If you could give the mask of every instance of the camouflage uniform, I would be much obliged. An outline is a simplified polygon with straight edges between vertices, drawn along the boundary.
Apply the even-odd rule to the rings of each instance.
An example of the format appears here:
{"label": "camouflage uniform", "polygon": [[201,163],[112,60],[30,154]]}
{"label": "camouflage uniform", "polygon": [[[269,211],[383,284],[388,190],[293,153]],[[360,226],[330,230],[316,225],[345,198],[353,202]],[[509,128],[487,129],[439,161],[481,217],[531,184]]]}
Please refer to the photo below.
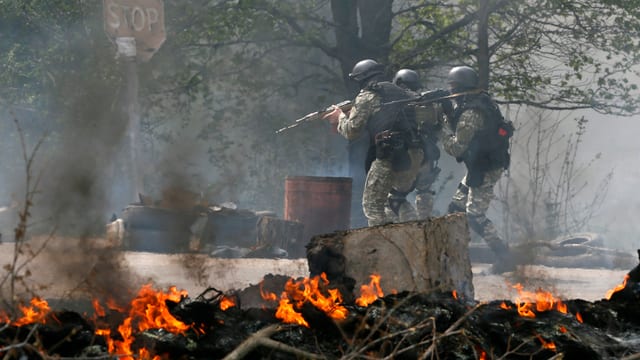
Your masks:
{"label": "camouflage uniform", "polygon": [[[425,148],[425,159],[419,169],[415,183],[409,191],[403,191],[394,187],[392,191],[389,195],[389,204],[397,203],[397,214],[388,205],[386,209],[387,217],[396,222],[402,222],[428,218],[432,213],[434,201],[434,193],[431,187],[436,180],[440,170],[437,166],[437,161],[439,158],[439,150],[437,146],[437,139],[439,134],[439,128],[443,122],[443,111],[439,103],[434,103],[426,106],[417,106],[415,109],[420,131],[426,142],[430,142]],[[406,199],[408,193],[415,190],[416,195],[415,198],[415,209]]]}
{"label": "camouflage uniform", "polygon": [[[498,256],[508,254],[508,248],[498,235],[495,226],[486,216],[489,205],[494,196],[493,190],[495,185],[501,177],[504,171],[503,166],[485,172],[482,183],[477,186],[468,186],[467,178],[469,174],[468,172],[461,181],[449,207],[449,212],[466,212],[470,228],[481,236]],[[462,158],[476,134],[485,127],[485,119],[483,113],[476,109],[467,109],[460,115],[454,135],[444,136],[442,141],[444,150],[455,158]]]}
{"label": "camouflage uniform", "polygon": [[424,219],[432,215],[434,200],[434,192],[431,187],[436,180],[440,170],[436,165],[440,156],[440,151],[437,144],[440,129],[444,121],[443,109],[439,103],[434,103],[424,107],[416,107],[416,117],[420,122],[420,129],[427,143],[426,150],[426,160],[418,176],[416,183],[416,205],[417,215],[419,219]]}
{"label": "camouflage uniform", "polygon": [[[393,221],[385,215],[385,208],[388,202],[388,195],[392,188],[407,192],[411,191],[423,159],[423,151],[419,148],[410,148],[408,152],[410,163],[407,170],[399,171],[394,170],[390,160],[375,159],[372,163],[366,178],[362,201],[363,210],[370,226],[380,225]],[[349,140],[357,139],[367,128],[367,123],[375,113],[381,103],[380,95],[364,88],[356,97],[352,108],[348,116],[344,114],[340,116],[337,129],[339,133]]]}

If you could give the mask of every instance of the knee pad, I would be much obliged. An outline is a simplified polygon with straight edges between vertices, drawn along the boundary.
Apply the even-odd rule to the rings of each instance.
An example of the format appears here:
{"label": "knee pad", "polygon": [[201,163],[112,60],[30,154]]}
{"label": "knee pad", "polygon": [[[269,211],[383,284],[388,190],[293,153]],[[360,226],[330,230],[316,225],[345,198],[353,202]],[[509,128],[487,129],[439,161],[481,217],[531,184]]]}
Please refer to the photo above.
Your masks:
{"label": "knee pad", "polygon": [[399,210],[402,205],[408,201],[403,197],[397,197],[390,195],[389,194],[388,201],[388,205],[395,215],[399,216]]}

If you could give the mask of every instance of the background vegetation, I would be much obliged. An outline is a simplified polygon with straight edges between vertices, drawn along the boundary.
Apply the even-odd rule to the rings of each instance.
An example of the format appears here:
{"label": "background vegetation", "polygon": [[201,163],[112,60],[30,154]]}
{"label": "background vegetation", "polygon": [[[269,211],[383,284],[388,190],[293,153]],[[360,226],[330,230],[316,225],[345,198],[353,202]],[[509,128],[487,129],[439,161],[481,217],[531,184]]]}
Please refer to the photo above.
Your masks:
{"label": "background vegetation", "polygon": [[[149,62],[139,64],[143,156],[139,169],[143,175],[146,193],[157,198],[168,185],[188,188],[215,202],[234,201],[241,208],[282,211],[284,177],[291,175],[353,176],[357,194],[363,174],[358,143],[348,144],[323,123],[309,124],[278,135],[273,132],[302,115],[355,95],[357,88],[346,78],[356,61],[370,57],[388,65],[388,75],[405,66],[419,70],[429,88],[441,87],[449,66],[465,64],[478,68],[483,82],[522,130],[515,139],[513,176],[504,182],[502,205],[491,211],[505,211],[518,229],[507,231],[518,239],[587,229],[605,190],[609,173],[596,174],[596,182],[606,184],[592,196],[578,197],[583,188],[578,169],[590,166],[574,156],[589,119],[571,111],[629,116],[638,113],[638,94],[634,80],[639,59],[640,22],[637,1],[476,0],[472,1],[328,0],[248,0],[224,1],[185,0],[164,2],[167,40]],[[127,119],[121,109],[124,79],[121,64],[103,30],[102,2],[78,0],[0,0],[0,108],[2,112],[3,198],[8,205],[23,186],[18,156],[20,146],[12,117],[20,119],[27,141],[36,142],[44,132],[48,134],[40,166],[44,175],[35,217],[74,231],[97,232],[108,219],[132,200],[130,179],[125,162]],[[443,183],[437,206],[442,211],[462,170],[452,160],[443,158]],[[563,212],[561,224],[544,220]],[[354,226],[362,220],[354,213]],[[588,208],[578,216],[574,209]]]}

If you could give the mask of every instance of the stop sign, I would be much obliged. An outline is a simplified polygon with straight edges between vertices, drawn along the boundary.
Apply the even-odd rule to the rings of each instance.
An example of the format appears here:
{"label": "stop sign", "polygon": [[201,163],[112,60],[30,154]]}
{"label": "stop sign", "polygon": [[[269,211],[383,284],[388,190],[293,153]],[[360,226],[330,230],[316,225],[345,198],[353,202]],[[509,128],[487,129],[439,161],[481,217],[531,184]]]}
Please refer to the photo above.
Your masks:
{"label": "stop sign", "polygon": [[119,37],[133,37],[136,41],[137,59],[147,62],[160,47],[166,38],[164,23],[164,8],[162,0],[103,0],[104,20],[105,31],[108,37],[113,41]]}

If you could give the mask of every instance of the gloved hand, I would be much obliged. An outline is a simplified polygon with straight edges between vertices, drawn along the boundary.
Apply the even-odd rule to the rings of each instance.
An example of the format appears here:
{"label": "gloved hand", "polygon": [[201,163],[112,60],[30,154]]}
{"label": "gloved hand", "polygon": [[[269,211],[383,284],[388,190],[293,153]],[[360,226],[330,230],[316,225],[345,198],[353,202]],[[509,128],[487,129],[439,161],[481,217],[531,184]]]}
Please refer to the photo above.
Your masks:
{"label": "gloved hand", "polygon": [[334,106],[334,109],[330,112],[322,116],[322,120],[323,119],[327,120],[330,124],[331,126],[332,132],[337,133],[337,128],[340,116],[344,113],[338,106]]}

